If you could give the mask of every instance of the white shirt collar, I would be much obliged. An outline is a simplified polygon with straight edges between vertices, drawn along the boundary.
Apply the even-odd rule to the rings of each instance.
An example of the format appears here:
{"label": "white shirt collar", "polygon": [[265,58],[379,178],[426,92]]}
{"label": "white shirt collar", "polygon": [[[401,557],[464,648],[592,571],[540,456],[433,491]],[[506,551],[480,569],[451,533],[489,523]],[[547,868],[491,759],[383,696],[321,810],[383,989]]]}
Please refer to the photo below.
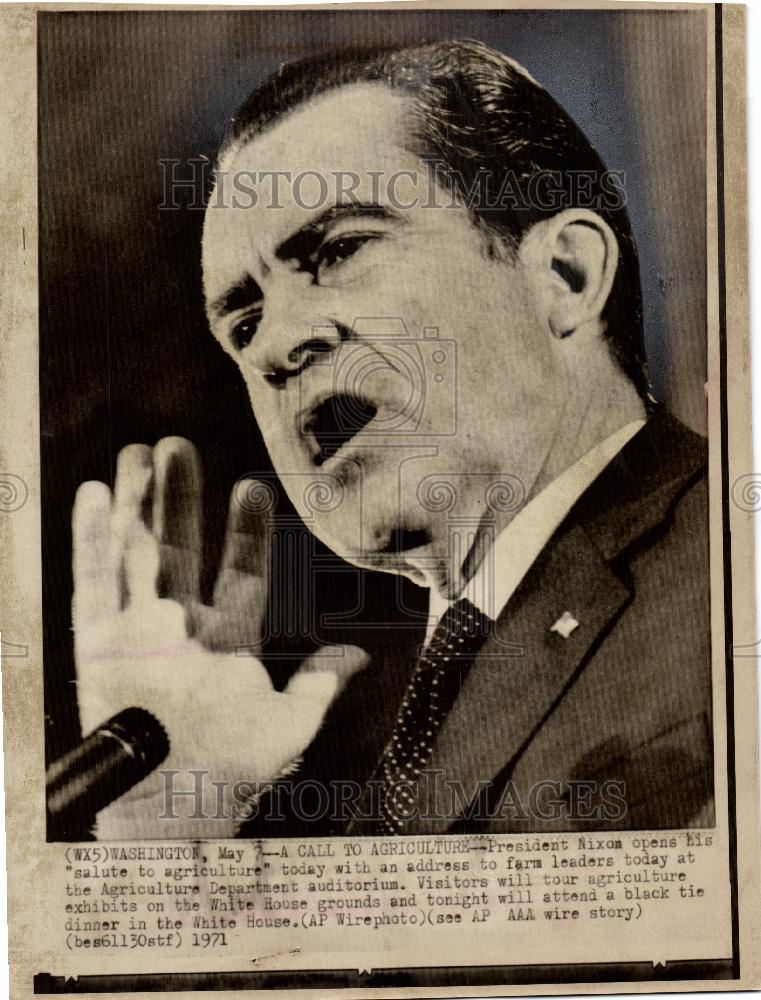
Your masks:
{"label": "white shirt collar", "polygon": [[[575,503],[624,446],[646,423],[641,418],[626,425],[593,448],[567,469],[519,511],[513,519],[500,533],[460,596],[468,598],[479,610],[493,618],[497,618],[544,547]],[[429,607],[429,619],[426,642],[430,640],[436,625],[451,602],[431,588]]]}

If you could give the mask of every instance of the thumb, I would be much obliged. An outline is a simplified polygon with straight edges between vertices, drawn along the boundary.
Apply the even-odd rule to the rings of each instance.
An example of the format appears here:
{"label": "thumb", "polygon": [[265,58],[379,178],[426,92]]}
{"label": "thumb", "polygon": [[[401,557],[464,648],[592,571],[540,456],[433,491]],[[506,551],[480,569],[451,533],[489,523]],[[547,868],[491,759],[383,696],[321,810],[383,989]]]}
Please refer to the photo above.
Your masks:
{"label": "thumb", "polygon": [[281,731],[281,740],[285,736],[287,744],[285,756],[289,760],[301,753],[314,739],[330,706],[354,674],[365,667],[369,661],[369,655],[355,646],[326,646],[305,659],[284,690],[284,704],[289,707],[290,725]]}
{"label": "thumb", "polygon": [[333,698],[341,693],[352,676],[365,668],[369,662],[369,655],[360,647],[348,645],[332,645],[322,647],[305,659],[287,685],[286,694],[299,693],[303,690],[314,690],[315,684],[333,687]]}

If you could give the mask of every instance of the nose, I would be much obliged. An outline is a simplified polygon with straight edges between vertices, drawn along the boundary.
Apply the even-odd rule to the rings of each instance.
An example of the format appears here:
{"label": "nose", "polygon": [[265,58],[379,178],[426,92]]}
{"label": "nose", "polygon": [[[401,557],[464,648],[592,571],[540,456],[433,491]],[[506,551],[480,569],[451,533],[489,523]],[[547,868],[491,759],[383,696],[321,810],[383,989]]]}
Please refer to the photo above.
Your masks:
{"label": "nose", "polygon": [[310,309],[309,296],[300,296],[299,303],[271,301],[266,304],[257,332],[243,352],[241,359],[245,366],[255,369],[273,388],[284,388],[291,378],[298,375],[324,355],[333,352],[350,334],[349,329],[338,322],[333,315],[321,315],[314,309]]}

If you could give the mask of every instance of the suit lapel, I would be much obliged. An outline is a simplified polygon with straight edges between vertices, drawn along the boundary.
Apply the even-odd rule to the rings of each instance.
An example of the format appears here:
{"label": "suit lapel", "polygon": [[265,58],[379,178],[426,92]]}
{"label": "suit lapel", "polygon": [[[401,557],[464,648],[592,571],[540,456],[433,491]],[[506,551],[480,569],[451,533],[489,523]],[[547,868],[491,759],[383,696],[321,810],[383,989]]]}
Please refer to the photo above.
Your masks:
{"label": "suit lapel", "polygon": [[[706,462],[705,441],[659,409],[642,429],[620,452],[576,504],[530,570],[500,616],[494,632],[467,674],[458,698],[441,727],[431,757],[418,788],[419,816],[405,824],[404,834],[444,833],[461,814],[480,787],[507,771],[581,673],[634,595],[627,580],[626,555],[634,547],[646,544],[664,530],[677,497],[701,474]],[[566,638],[551,628],[567,611],[579,624]],[[444,781],[460,790],[454,802]],[[350,831],[361,833],[361,823],[350,824]],[[363,806],[370,801],[366,790]]]}
{"label": "suit lapel", "polygon": [[[643,429],[620,452],[576,504],[500,615],[494,635],[487,643],[464,681],[459,697],[442,726],[426,771],[430,778],[418,787],[419,817],[406,825],[405,833],[444,833],[465,809],[479,789],[504,775],[572,685],[634,595],[625,575],[613,569],[624,565],[627,550],[663,530],[676,499],[705,468],[706,442],[659,408]],[[551,628],[566,611],[580,624],[566,637]],[[446,782],[451,782],[460,794],[454,801]]]}
{"label": "suit lapel", "polygon": [[[443,833],[483,786],[516,757],[579,674],[589,656],[630,599],[630,591],[608,567],[597,549],[580,526],[575,526],[552,541],[501,614],[494,631],[468,673],[458,699],[443,724],[426,770],[429,778],[419,786],[420,817],[405,826],[405,833]],[[579,623],[567,638],[551,628],[566,611]],[[451,785],[460,791],[453,801]]]}

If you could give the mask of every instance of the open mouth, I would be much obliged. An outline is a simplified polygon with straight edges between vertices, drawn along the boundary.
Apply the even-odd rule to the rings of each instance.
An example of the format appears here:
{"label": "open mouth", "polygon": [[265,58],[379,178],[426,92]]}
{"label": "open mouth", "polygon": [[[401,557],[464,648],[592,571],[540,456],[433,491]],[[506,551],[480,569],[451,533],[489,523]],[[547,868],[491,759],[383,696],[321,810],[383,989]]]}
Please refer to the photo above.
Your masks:
{"label": "open mouth", "polygon": [[305,433],[313,438],[317,445],[318,452],[313,460],[319,467],[336,454],[366,426],[376,416],[377,408],[361,397],[340,393],[328,397],[313,410],[304,428]]}

